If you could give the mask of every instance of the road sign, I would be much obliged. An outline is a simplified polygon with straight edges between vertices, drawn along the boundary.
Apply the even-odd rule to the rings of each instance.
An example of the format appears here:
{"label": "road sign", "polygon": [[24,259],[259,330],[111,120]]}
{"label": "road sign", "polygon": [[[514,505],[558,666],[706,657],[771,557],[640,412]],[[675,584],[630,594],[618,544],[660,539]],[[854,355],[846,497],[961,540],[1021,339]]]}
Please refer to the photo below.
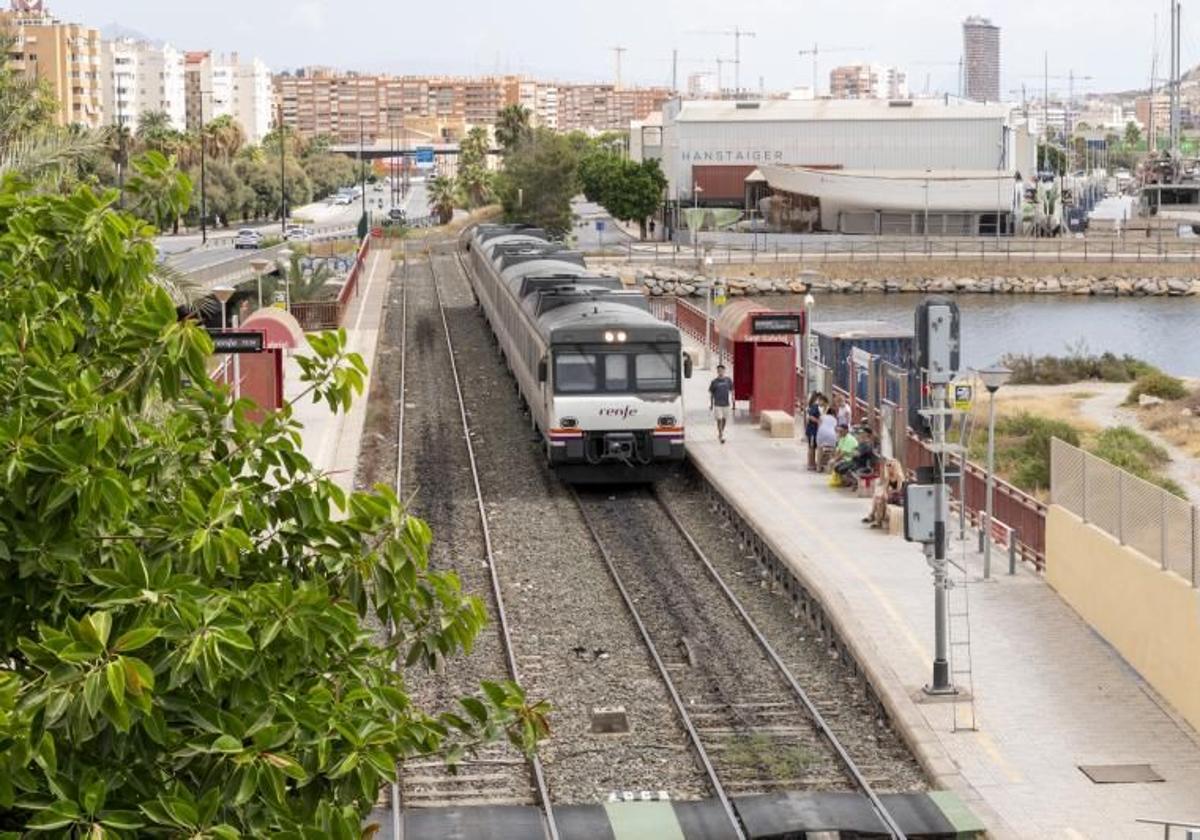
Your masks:
{"label": "road sign", "polygon": [[416,160],[418,164],[431,164],[435,162],[435,153],[433,147],[418,147],[416,150]]}
{"label": "road sign", "polygon": [[600,233],[604,232],[606,225],[605,221],[601,220],[595,220],[595,230]]}
{"label": "road sign", "polygon": [[264,333],[260,331],[219,331],[208,331],[214,345],[214,353],[221,354],[259,353],[264,351]]}
{"label": "road sign", "polygon": [[968,411],[972,408],[974,391],[972,385],[961,383],[953,385],[953,394],[954,408],[959,411]]}

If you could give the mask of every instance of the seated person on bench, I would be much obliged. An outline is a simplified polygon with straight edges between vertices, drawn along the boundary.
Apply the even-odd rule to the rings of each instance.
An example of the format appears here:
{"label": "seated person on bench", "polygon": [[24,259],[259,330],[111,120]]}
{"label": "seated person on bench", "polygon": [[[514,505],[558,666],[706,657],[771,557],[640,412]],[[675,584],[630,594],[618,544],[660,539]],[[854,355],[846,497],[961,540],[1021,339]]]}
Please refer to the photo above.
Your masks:
{"label": "seated person on bench", "polygon": [[873,432],[868,428],[863,428],[858,436],[858,446],[854,456],[841,462],[834,468],[836,473],[841,477],[845,486],[856,486],[858,481],[861,477],[873,474],[878,456],[875,449]]}
{"label": "seated person on bench", "polygon": [[851,459],[856,455],[859,443],[855,435],[851,433],[848,425],[841,424],[837,426],[837,441],[833,458],[831,463],[833,467],[842,462]]}
{"label": "seated person on bench", "polygon": [[871,512],[862,522],[870,524],[872,528],[888,529],[888,505],[903,505],[903,489],[906,478],[904,470],[899,461],[895,459],[888,459],[882,468],[880,480],[875,487]]}

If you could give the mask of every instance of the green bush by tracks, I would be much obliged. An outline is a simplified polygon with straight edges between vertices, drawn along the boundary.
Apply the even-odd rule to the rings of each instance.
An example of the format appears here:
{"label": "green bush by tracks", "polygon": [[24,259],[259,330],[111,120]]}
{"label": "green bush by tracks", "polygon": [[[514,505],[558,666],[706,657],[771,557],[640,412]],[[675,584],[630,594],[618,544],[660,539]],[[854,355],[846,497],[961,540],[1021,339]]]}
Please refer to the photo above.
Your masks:
{"label": "green bush by tracks", "polygon": [[1094,455],[1140,478],[1156,485],[1181,498],[1187,498],[1187,494],[1180,485],[1163,475],[1162,471],[1170,461],[1168,453],[1146,437],[1126,425],[1107,429],[1099,435],[1088,449]]}
{"label": "green bush by tracks", "polygon": [[1136,405],[1143,394],[1169,401],[1181,400],[1188,396],[1188,390],[1180,379],[1161,372],[1156,371],[1139,377],[1131,389],[1126,402],[1131,405]]}
{"label": "green bush by tracks", "polygon": [[1003,357],[1002,363],[1013,371],[1012,384],[1058,385],[1089,381],[1118,382],[1132,382],[1141,377],[1160,372],[1154,366],[1128,355],[1118,356],[1108,352],[1098,355],[1074,353],[1064,356],[1044,356],[1036,357],[1030,354],[1010,354]]}

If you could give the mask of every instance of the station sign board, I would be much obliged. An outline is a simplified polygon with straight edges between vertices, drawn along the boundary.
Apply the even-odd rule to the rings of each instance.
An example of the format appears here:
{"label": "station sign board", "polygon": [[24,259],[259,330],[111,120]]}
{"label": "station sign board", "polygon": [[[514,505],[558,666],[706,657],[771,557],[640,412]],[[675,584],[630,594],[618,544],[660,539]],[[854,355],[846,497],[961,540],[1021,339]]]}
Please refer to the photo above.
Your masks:
{"label": "station sign board", "polygon": [[751,331],[753,335],[797,335],[802,333],[802,316],[798,314],[758,314],[751,316]]}
{"label": "station sign board", "polygon": [[208,331],[214,345],[214,353],[223,354],[261,353],[265,350],[264,335],[262,331],[219,331]]}
{"label": "station sign board", "polygon": [[435,161],[435,152],[433,147],[418,147],[416,150],[416,160],[418,164],[433,164]]}
{"label": "station sign board", "polygon": [[965,383],[955,383],[953,386],[953,401],[954,409],[960,411],[968,411],[972,408],[974,393],[974,389],[972,385]]}

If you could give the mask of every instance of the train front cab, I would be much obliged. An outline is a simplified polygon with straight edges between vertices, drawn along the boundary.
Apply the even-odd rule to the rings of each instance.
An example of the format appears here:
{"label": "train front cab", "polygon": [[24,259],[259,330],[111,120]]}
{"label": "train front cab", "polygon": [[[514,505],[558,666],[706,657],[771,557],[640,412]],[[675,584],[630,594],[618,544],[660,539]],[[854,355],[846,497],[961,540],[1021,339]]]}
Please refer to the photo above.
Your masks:
{"label": "train front cab", "polygon": [[667,338],[645,335],[644,327],[631,337],[631,328],[603,330],[612,341],[554,341],[548,358],[539,363],[538,376],[550,401],[545,439],[548,462],[559,477],[570,483],[640,483],[665,479],[684,459],[682,380],[691,376],[691,360],[683,354],[677,334]]}

